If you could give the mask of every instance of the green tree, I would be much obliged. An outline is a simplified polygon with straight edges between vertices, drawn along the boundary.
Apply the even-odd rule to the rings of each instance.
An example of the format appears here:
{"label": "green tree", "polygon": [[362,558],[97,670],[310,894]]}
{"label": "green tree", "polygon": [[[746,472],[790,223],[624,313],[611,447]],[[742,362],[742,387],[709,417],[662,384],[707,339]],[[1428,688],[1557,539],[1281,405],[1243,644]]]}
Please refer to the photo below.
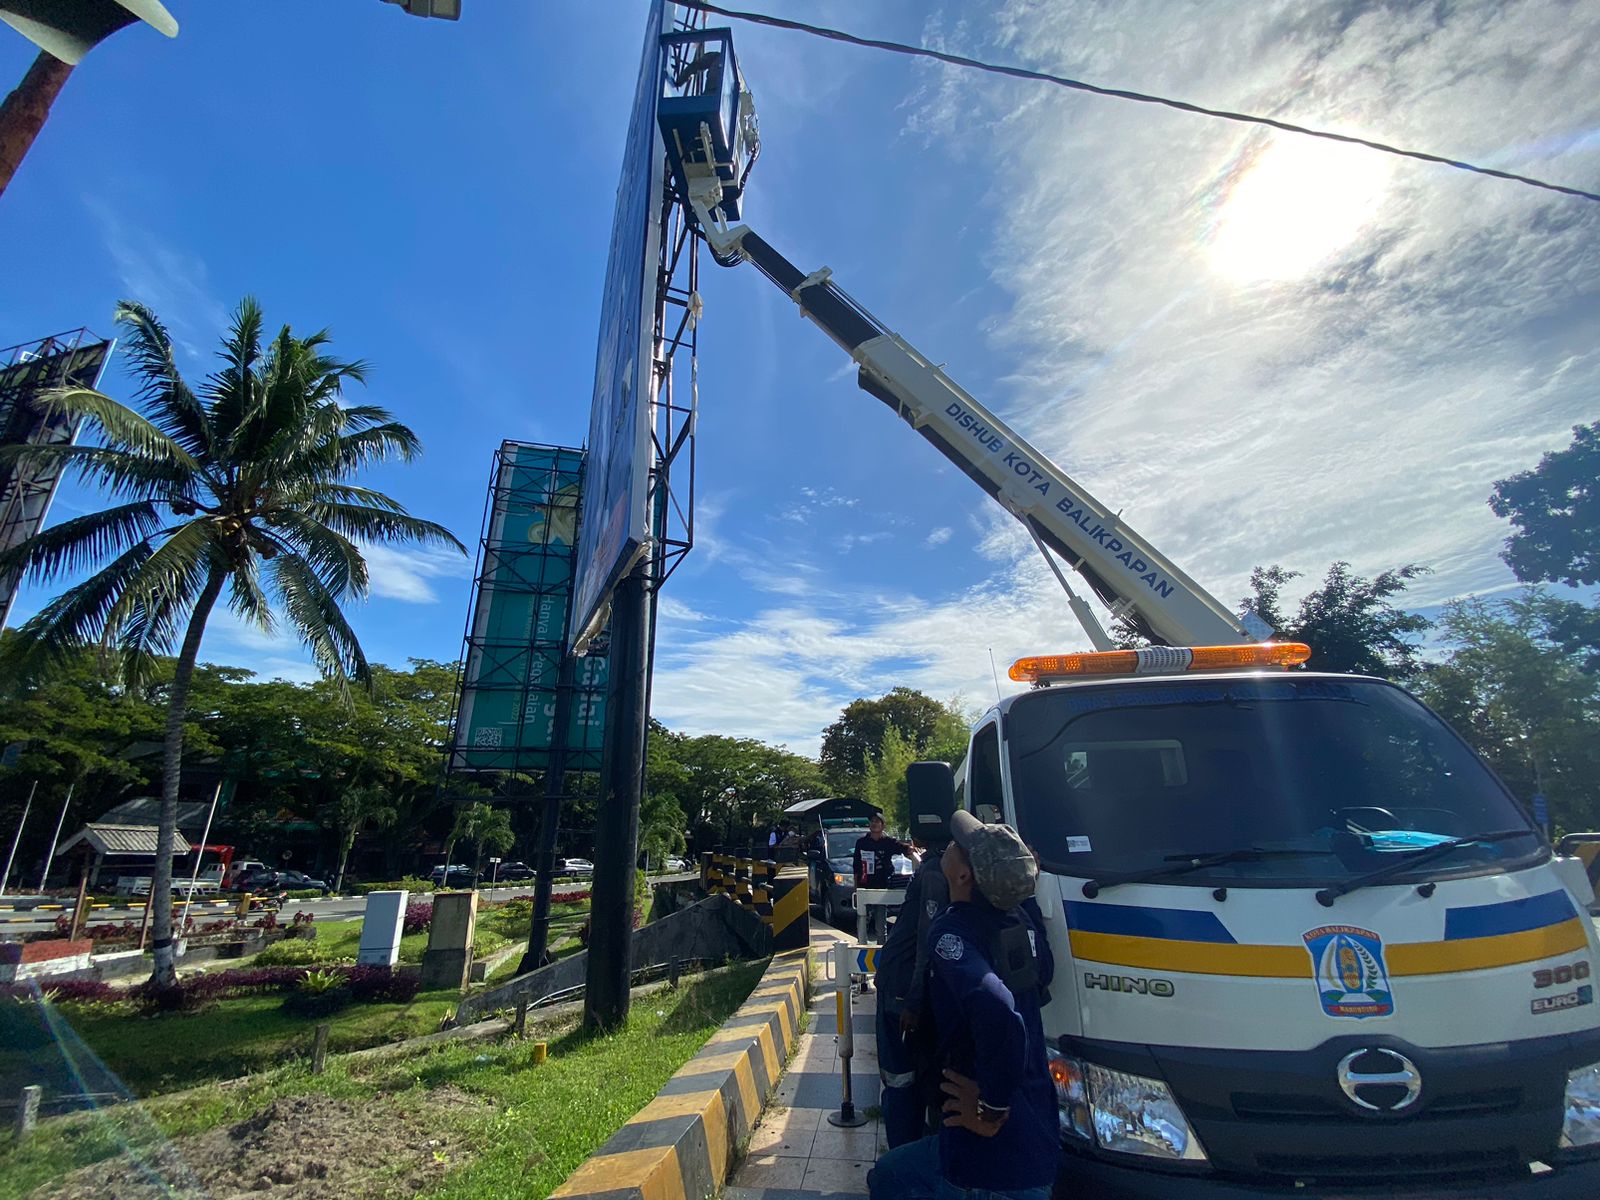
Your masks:
{"label": "green tree", "polygon": [[819,761],[829,786],[842,795],[860,796],[869,762],[880,751],[887,728],[894,727],[906,741],[920,751],[935,733],[945,709],[939,702],[919,691],[904,687],[898,687],[876,699],[859,698],[844,707],[839,718],[823,731]]}
{"label": "green tree", "polygon": [[863,778],[861,797],[884,811],[889,828],[899,830],[910,829],[906,769],[911,763],[923,760],[944,761],[958,766],[966,756],[970,727],[977,717],[967,711],[960,698],[944,703],[924,743],[918,746],[892,723],[885,728],[882,742],[870,756]]}
{"label": "green tree", "polygon": [[514,844],[515,836],[508,811],[482,803],[474,803],[459,809],[446,846],[446,864],[456,841],[466,841],[474,844],[473,886],[476,887],[481,871],[481,862],[485,849],[496,852],[508,849]]}
{"label": "green tree", "polygon": [[1493,602],[1475,598],[1452,602],[1438,623],[1449,656],[1426,669],[1416,685],[1418,694],[1456,728],[1524,801],[1540,790],[1548,800],[1553,823],[1567,831],[1600,828],[1600,680],[1552,636],[1543,594],[1535,589],[1507,600]]}
{"label": "green tree", "polygon": [[1400,679],[1413,677],[1420,667],[1420,648],[1415,639],[1431,626],[1425,617],[1399,609],[1393,602],[1414,579],[1428,573],[1428,568],[1411,563],[1369,579],[1352,573],[1346,561],[1331,564],[1322,584],[1305,595],[1293,617],[1283,611],[1281,593],[1284,585],[1302,574],[1276,565],[1255,568],[1251,576],[1252,595],[1241,601],[1241,612],[1253,612],[1274,629],[1279,640],[1304,642],[1312,648],[1309,669]]}
{"label": "green tree", "polygon": [[[6,447],[0,461],[71,470],[106,489],[116,504],[50,527],[0,556],[0,572],[18,570],[45,584],[92,566],[95,573],[56,596],[22,628],[10,669],[36,672],[96,643],[114,653],[123,674],[148,673],[157,654],[178,650],[166,698],[160,830],[152,886],[155,897],[168,894],[187,706],[199,646],[209,617],[226,588],[232,612],[258,628],[273,629],[278,607],[324,673],[366,681],[369,667],[340,604],[367,592],[367,569],[358,542],[423,541],[465,548],[442,526],[410,516],[393,498],[349,482],[364,466],[394,458],[409,462],[421,449],[414,433],[379,407],[343,403],[343,389],[366,375],[363,364],[330,358],[326,330],[298,339],[287,325],[264,347],[261,307],[248,297],[239,305],[221,349],[221,367],[196,389],[181,377],[168,332],[145,306],[125,301],[118,310],[126,359],[139,380],[142,412],[89,389],[62,389],[42,400],[47,410],[98,430],[100,444]],[[169,906],[157,903],[153,918],[154,980],[176,980]]]}
{"label": "green tree", "polygon": [[342,890],[349,855],[358,834],[368,825],[382,827],[394,820],[396,812],[385,789],[371,785],[346,788],[333,805],[333,815],[339,838],[339,856],[334,885],[335,892]]}
{"label": "green tree", "polygon": [[1572,444],[1565,449],[1544,454],[1537,467],[1495,482],[1488,504],[1497,516],[1509,520],[1515,529],[1506,541],[1501,555],[1519,580],[1526,582],[1561,582],[1573,587],[1600,584],[1600,420],[1590,425],[1574,427]]}

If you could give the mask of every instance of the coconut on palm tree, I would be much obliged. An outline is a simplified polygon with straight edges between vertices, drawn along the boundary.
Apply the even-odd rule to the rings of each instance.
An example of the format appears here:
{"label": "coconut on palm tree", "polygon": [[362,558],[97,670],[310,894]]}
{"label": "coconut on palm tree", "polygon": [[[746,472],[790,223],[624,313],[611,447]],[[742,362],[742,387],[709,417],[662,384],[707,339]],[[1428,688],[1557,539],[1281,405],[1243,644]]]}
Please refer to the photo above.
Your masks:
{"label": "coconut on palm tree", "polygon": [[[139,387],[137,408],[87,388],[60,389],[40,401],[52,412],[85,423],[99,434],[92,444],[0,448],[0,461],[70,470],[108,492],[112,506],[47,528],[0,556],[0,572],[22,571],[39,583],[93,570],[44,606],[13,638],[11,670],[34,675],[87,646],[100,646],[125,677],[145,675],[160,655],[177,653],[167,704],[158,846],[152,877],[152,898],[170,896],[185,713],[193,670],[208,619],[224,593],[235,616],[265,631],[274,630],[281,614],[323,672],[339,681],[368,679],[368,663],[340,605],[367,593],[368,575],[360,544],[411,541],[465,548],[446,528],[409,515],[396,500],[351,482],[363,467],[386,460],[415,458],[421,447],[414,433],[379,407],[344,403],[345,385],[364,380],[365,364],[330,358],[326,330],[298,339],[286,325],[265,345],[261,308],[249,297],[239,304],[221,348],[219,369],[192,388],[177,366],[169,335],[148,307],[122,303],[116,315]],[[152,927],[156,982],[176,979],[170,905],[154,903]]]}

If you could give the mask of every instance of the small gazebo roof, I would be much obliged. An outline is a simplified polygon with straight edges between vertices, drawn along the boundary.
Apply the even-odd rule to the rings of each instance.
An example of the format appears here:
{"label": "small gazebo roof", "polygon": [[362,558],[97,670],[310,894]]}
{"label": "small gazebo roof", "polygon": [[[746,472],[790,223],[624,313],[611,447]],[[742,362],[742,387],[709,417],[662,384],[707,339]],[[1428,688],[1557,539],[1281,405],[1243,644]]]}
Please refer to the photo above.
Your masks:
{"label": "small gazebo roof", "polygon": [[[100,856],[153,856],[157,854],[159,830],[158,826],[112,824],[96,822],[88,824],[61,845],[56,852],[60,856],[79,844],[86,844]],[[181,837],[175,840],[173,851],[174,857],[190,852],[188,842]]]}

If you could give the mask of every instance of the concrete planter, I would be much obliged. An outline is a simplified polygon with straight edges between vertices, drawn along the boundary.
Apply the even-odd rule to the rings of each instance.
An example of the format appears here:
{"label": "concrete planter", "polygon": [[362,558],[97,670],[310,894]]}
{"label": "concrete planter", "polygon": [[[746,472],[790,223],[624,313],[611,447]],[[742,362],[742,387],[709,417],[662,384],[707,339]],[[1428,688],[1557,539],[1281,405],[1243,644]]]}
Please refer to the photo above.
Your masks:
{"label": "concrete planter", "polygon": [[93,943],[91,939],[50,939],[24,943],[0,943],[0,983],[10,983],[23,980],[75,973],[89,969]]}

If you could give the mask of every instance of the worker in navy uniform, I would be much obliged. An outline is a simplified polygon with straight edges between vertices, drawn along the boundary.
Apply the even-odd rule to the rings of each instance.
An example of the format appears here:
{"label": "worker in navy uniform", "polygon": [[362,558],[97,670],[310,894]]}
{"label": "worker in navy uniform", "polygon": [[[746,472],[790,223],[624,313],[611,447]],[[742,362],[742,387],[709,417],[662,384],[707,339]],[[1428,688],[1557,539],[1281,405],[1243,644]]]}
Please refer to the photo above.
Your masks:
{"label": "worker in navy uniform", "polygon": [[939,1133],[888,1151],[868,1176],[871,1200],[1047,1200],[1056,1176],[1060,1152],[1056,1097],[1047,1069],[1040,1008],[1051,974],[1051,958],[1043,927],[1023,903],[1033,895],[1038,865],[1018,834],[1007,825],[984,825],[969,813],[956,812],[950,822],[951,843],[941,857],[951,903],[929,930],[932,941],[930,995],[943,1075],[943,1122]]}
{"label": "worker in navy uniform", "polygon": [[876,1027],[879,1066],[882,1085],[880,1104],[888,1146],[894,1148],[921,1138],[926,1131],[928,1076],[934,1073],[929,1039],[915,1037],[923,1008],[929,968],[930,927],[949,905],[949,894],[940,859],[950,836],[943,822],[918,834],[926,853],[907,888],[897,918],[877,957],[876,985],[879,993]]}

